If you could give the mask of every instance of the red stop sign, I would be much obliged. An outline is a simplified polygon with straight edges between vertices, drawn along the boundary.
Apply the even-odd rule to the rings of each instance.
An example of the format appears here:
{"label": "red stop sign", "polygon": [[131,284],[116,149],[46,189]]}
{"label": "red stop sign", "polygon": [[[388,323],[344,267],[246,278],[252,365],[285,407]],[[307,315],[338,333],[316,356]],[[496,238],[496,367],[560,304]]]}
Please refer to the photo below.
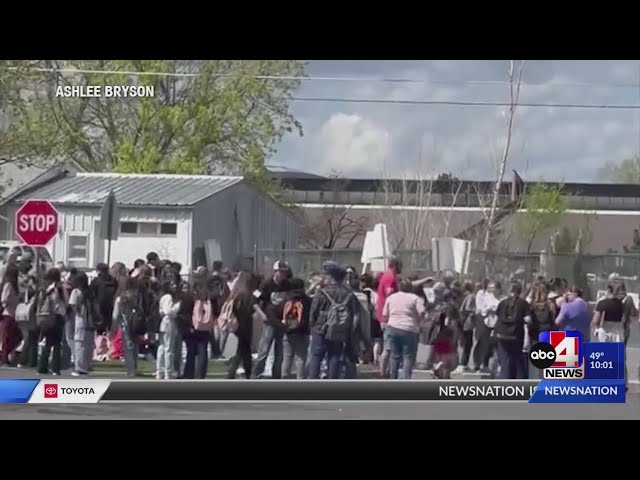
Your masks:
{"label": "red stop sign", "polygon": [[58,231],[58,218],[59,214],[50,202],[41,200],[31,200],[26,202],[16,211],[15,220],[15,232],[17,237],[25,244],[31,246],[45,246],[54,238]]}

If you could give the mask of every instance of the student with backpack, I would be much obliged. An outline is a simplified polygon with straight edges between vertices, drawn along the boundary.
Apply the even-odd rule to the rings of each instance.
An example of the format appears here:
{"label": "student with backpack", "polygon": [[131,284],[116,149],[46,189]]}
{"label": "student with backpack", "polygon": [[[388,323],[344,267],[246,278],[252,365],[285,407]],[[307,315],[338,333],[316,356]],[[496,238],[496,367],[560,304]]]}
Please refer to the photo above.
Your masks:
{"label": "student with backpack", "polygon": [[319,379],[322,361],[327,356],[328,371],[327,378],[332,379],[338,379],[340,372],[340,364],[346,345],[352,341],[353,330],[359,320],[360,305],[352,291],[345,283],[346,271],[333,261],[328,261],[323,264],[323,269],[330,279],[327,285],[322,288],[314,297],[311,307],[310,318],[311,339],[309,369],[309,379]]}
{"label": "student with backpack", "polygon": [[460,307],[460,325],[461,329],[459,339],[459,345],[461,352],[459,362],[454,373],[461,374],[470,371],[469,365],[474,339],[474,332],[476,325],[476,294],[474,284],[467,281],[464,285],[464,292],[462,301]]}
{"label": "student with backpack", "polygon": [[[228,284],[220,269],[216,268],[222,266],[222,262],[214,262],[214,270],[207,280],[207,287],[213,311],[214,317],[217,317],[223,305],[229,294],[229,289]],[[226,341],[227,334],[219,331],[216,324],[210,336],[211,354],[212,358],[219,358],[223,356],[223,349],[221,348]]]}
{"label": "student with backpack", "polygon": [[555,320],[557,316],[555,303],[549,300],[546,286],[542,281],[534,285],[527,296],[528,300],[531,305],[531,321],[527,328],[527,334],[525,338],[524,354],[522,359],[525,370],[528,374],[528,378],[534,379],[538,379],[542,378],[542,370],[535,368],[528,359],[528,353],[532,345],[538,342],[539,336],[541,332],[550,331],[555,329]]}
{"label": "student with backpack", "polygon": [[256,293],[257,279],[247,272],[240,272],[236,278],[228,298],[224,304],[219,319],[219,324],[221,331],[235,334],[238,340],[236,354],[230,359],[227,374],[228,379],[235,378],[239,366],[242,365],[245,379],[250,379],[252,374],[252,357],[253,317],[256,316],[256,321],[267,322],[267,316],[261,308]]}
{"label": "student with backpack", "polygon": [[206,282],[198,282],[195,286],[195,292],[182,292],[176,319],[180,333],[186,344],[186,357],[183,378],[188,379],[203,379],[207,377],[208,357],[207,347],[215,325],[215,318]]}
{"label": "student with backpack", "polygon": [[97,333],[101,335],[106,332],[111,324],[113,313],[113,308],[116,296],[118,292],[118,284],[115,278],[110,275],[108,266],[103,263],[99,263],[96,267],[98,276],[93,279],[90,286],[92,295],[95,300],[94,312],[95,314],[95,325]]}
{"label": "student with backpack", "polygon": [[497,321],[495,328],[495,333],[497,344],[498,361],[500,366],[499,379],[522,379],[526,378],[522,363],[523,350],[525,339],[525,324],[531,323],[531,307],[522,297],[522,285],[515,282],[510,288],[509,297],[501,301],[496,309]]}
{"label": "student with backpack", "polygon": [[73,352],[75,370],[70,374],[73,376],[81,376],[89,374],[93,352],[95,333],[95,327],[93,321],[93,305],[94,299],[90,290],[87,275],[83,272],[78,272],[72,279],[72,290],[69,297],[69,305],[75,317],[74,340]]}
{"label": "student with backpack", "polygon": [[283,309],[283,315],[282,324],[284,329],[283,350],[282,378],[291,378],[293,366],[295,365],[295,378],[304,380],[305,376],[306,363],[309,344],[309,316],[311,305],[311,298],[307,295],[304,280],[297,278],[291,280],[292,289],[288,294]]}
{"label": "student with backpack", "polygon": [[113,323],[111,328],[111,332],[121,331],[125,365],[128,377],[135,377],[137,373],[139,348],[138,343],[138,332],[145,330],[145,318],[138,283],[135,278],[129,278],[115,301],[113,309]]}
{"label": "student with backpack", "polygon": [[283,357],[283,341],[284,331],[281,321],[283,317],[283,308],[288,292],[292,290],[291,279],[291,269],[285,261],[275,261],[273,268],[273,276],[260,285],[258,296],[259,303],[266,316],[258,349],[258,355],[254,369],[254,376],[259,379],[263,375],[272,345],[273,345],[274,356],[271,377],[278,380],[281,376]]}
{"label": "student with backpack", "polygon": [[[38,363],[38,374],[48,374],[50,368],[53,375],[60,375],[61,357],[61,344],[64,332],[64,317],[67,307],[62,289],[60,271],[54,268],[46,272],[43,281],[43,286],[37,294],[32,313],[45,341]],[[48,361],[51,356],[51,363]]]}

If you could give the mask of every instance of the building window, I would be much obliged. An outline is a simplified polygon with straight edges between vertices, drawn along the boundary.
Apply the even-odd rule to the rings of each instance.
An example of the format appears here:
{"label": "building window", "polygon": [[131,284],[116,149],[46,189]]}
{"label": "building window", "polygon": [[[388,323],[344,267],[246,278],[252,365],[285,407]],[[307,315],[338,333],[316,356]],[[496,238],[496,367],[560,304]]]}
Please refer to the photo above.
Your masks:
{"label": "building window", "polygon": [[156,223],[142,222],[138,223],[138,234],[141,235],[157,235],[158,231],[158,224]]}
{"label": "building window", "polygon": [[177,223],[166,223],[144,222],[121,222],[120,230],[121,234],[143,236],[173,236],[177,235]]}
{"label": "building window", "polygon": [[70,266],[77,267],[87,267],[89,264],[89,234],[73,234],[69,234],[67,238],[67,259]]}
{"label": "building window", "polygon": [[160,234],[163,235],[177,235],[177,224],[175,223],[163,223],[161,224],[160,225]]}
{"label": "building window", "polygon": [[120,233],[127,234],[136,234],[137,232],[137,223],[133,222],[121,222],[120,225]]}

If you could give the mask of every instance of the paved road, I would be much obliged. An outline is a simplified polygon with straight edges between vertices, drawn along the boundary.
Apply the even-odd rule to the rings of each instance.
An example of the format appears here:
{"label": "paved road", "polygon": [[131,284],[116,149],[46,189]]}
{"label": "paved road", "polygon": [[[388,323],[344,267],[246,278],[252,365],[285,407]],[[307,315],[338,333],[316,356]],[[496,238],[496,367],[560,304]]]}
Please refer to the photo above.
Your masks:
{"label": "paved road", "polygon": [[532,405],[516,403],[467,403],[463,404],[445,403],[412,404],[408,403],[389,404],[357,403],[333,404],[167,404],[160,405],[146,404],[58,405],[0,405],[0,420],[41,419],[188,419],[192,420],[213,419],[272,419],[283,420],[306,419],[313,420],[346,419],[481,419],[489,420],[514,419],[557,419],[616,420],[640,418],[640,394],[630,394],[627,399],[627,403],[618,405]]}

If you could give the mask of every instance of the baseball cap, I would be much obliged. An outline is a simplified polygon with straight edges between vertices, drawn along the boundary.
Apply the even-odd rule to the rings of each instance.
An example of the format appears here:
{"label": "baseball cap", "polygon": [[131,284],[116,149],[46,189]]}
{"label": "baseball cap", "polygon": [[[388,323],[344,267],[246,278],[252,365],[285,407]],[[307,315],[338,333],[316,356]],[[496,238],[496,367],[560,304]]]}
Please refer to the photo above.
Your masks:
{"label": "baseball cap", "polygon": [[273,271],[283,271],[287,272],[291,270],[289,264],[285,261],[279,260],[274,263],[273,267]]}

